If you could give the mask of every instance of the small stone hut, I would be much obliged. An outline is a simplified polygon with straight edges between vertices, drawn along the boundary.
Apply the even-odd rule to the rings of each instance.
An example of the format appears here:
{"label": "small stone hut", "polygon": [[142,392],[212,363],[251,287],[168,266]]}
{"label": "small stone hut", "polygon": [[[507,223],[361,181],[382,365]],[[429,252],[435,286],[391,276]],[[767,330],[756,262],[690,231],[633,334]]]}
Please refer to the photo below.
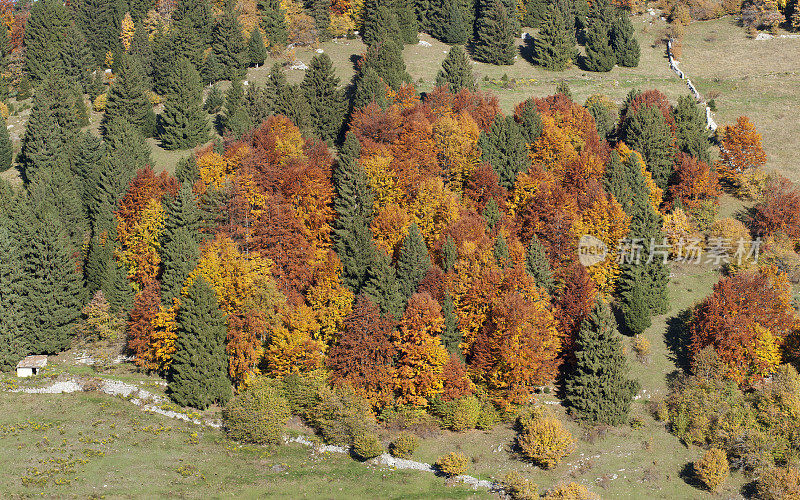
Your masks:
{"label": "small stone hut", "polygon": [[32,355],[26,357],[19,362],[16,367],[17,376],[23,378],[32,376],[38,374],[40,370],[46,366],[47,362],[47,355]]}

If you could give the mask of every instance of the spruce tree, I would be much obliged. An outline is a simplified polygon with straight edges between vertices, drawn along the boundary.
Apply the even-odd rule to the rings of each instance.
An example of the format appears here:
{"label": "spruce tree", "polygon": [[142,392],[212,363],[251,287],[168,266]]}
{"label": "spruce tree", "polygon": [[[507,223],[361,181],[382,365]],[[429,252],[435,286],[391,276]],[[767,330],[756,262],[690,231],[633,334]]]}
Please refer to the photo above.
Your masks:
{"label": "spruce tree", "polygon": [[436,86],[442,86],[447,85],[452,93],[457,93],[462,89],[473,91],[476,86],[476,82],[475,77],[471,69],[469,60],[463,47],[456,45],[451,48],[442,64],[442,68],[439,72],[436,78]]}
{"label": "spruce tree", "polygon": [[258,26],[254,26],[250,34],[248,42],[248,53],[250,65],[257,67],[263,65],[268,54],[261,32],[258,28]]}
{"label": "spruce tree", "polygon": [[93,235],[88,245],[86,258],[83,267],[84,279],[86,286],[87,296],[93,296],[98,290],[102,289],[106,281],[110,265],[113,264],[114,259],[113,250],[113,241],[111,241],[107,233]]}
{"label": "spruce tree", "polygon": [[548,14],[548,8],[549,0],[525,0],[525,16],[523,17],[522,24],[529,27],[538,27],[547,20]]}
{"label": "spruce tree", "polygon": [[190,24],[188,20],[185,20],[180,23],[175,23],[166,40],[169,46],[166,52],[171,60],[167,67],[165,82],[168,87],[169,79],[174,69],[174,63],[183,58],[188,59],[196,68],[201,66],[203,61],[203,53],[206,47],[203,42],[195,27]]}
{"label": "spruce tree", "polygon": [[510,115],[509,117],[496,117],[488,134],[483,131],[479,139],[479,146],[481,150],[481,160],[491,164],[493,169],[498,175],[500,185],[508,189],[513,188],[518,174],[527,170],[530,164],[527,147],[520,127]]}
{"label": "spruce tree", "polygon": [[567,377],[565,391],[565,402],[576,417],[585,420],[612,425],[620,425],[626,422],[634,395],[638,392],[639,384],[635,381],[627,378],[628,368],[622,347],[621,339],[615,328],[609,306],[600,299],[595,305],[591,312],[583,321],[577,338],[575,351],[576,363],[574,369]]}
{"label": "spruce tree", "polygon": [[394,0],[395,13],[400,30],[400,41],[404,44],[418,44],[418,33],[419,29],[416,16],[412,4],[412,0]]}
{"label": "spruce tree", "polygon": [[514,24],[501,0],[481,0],[479,14],[476,23],[476,35],[474,45],[473,56],[476,60],[497,65],[511,65],[514,61],[516,50],[514,37],[515,33]]}
{"label": "spruce tree", "polygon": [[111,307],[112,312],[119,313],[126,317],[130,311],[133,305],[135,297],[135,293],[133,288],[127,275],[127,269],[113,259],[109,261],[102,287],[102,290]]}
{"label": "spruce tree", "polygon": [[215,402],[224,404],[232,394],[231,385],[227,375],[228,362],[225,350],[226,328],[226,319],[219,306],[215,292],[202,276],[190,286],[178,312],[176,320],[177,326],[175,349],[170,367],[168,390],[171,399],[181,406],[189,406],[203,410]]}
{"label": "spruce tree", "polygon": [[160,118],[160,139],[163,148],[168,150],[187,149],[205,143],[208,139],[209,128],[205,113],[202,107],[202,97],[203,89],[200,77],[193,64],[183,57],[176,64],[170,82],[169,88]]}
{"label": "spruce tree", "polygon": [[0,117],[0,172],[6,171],[12,166],[13,160],[13,146],[7,127],[6,120]]}
{"label": "spruce tree", "polygon": [[31,353],[42,354],[54,354],[66,349],[74,336],[74,329],[82,308],[83,284],[75,262],[71,257],[77,249],[70,245],[61,223],[56,217],[46,211],[40,214],[31,214],[25,224],[29,224],[25,231],[26,239],[22,248],[22,263],[25,276],[24,307],[26,322],[25,334],[27,345]]}
{"label": "spruce tree", "polygon": [[106,111],[102,122],[105,136],[111,133],[108,126],[117,118],[123,119],[139,129],[144,136],[149,136],[148,123],[148,115],[152,113],[152,106],[145,94],[147,89],[144,72],[139,61],[133,57],[123,56],[118,73],[108,92]]}
{"label": "spruce tree", "polygon": [[537,140],[541,135],[543,127],[540,113],[539,113],[537,105],[533,99],[528,99],[523,104],[519,125],[526,144],[531,144]]}
{"label": "spruce tree", "polygon": [[224,71],[225,77],[232,80],[244,78],[248,62],[247,44],[242,33],[242,29],[235,11],[229,6],[216,20],[212,34],[212,48]]}
{"label": "spruce tree", "polygon": [[331,37],[329,29],[330,25],[330,2],[327,0],[310,0],[311,5],[310,10],[311,16],[314,20],[317,35],[317,39],[321,42],[329,41]]}
{"label": "spruce tree", "polygon": [[502,268],[506,267],[508,265],[510,256],[507,241],[505,237],[502,233],[498,233],[493,248],[493,253],[496,262],[499,267]]}
{"label": "spruce tree", "polygon": [[30,15],[25,26],[23,41],[25,48],[25,57],[24,70],[35,82],[43,79],[52,71],[60,66],[63,51],[70,24],[70,17],[68,11],[61,0],[39,0],[30,6]]}
{"label": "spruce tree", "polygon": [[402,54],[402,46],[397,42],[393,40],[387,40],[372,45],[368,48],[363,62],[362,71],[366,71],[367,68],[372,68],[383,80],[388,85],[395,91],[399,90],[403,83],[411,83],[412,79],[406,70],[406,66]]}
{"label": "spruce tree", "polygon": [[704,110],[696,104],[695,100],[690,96],[686,95],[679,98],[677,105],[673,110],[673,115],[676,125],[676,143],[679,150],[689,155],[708,163],[710,162],[709,145],[709,141]]}
{"label": "spruce tree", "polygon": [[105,60],[106,53],[110,51],[118,58],[125,51],[119,40],[122,19],[127,9],[124,0],[78,0],[73,7],[75,13],[76,23],[83,33],[91,51],[96,66],[102,65]]}
{"label": "spruce tree", "polygon": [[442,311],[442,315],[445,321],[444,329],[441,334],[441,338],[442,342],[449,352],[462,356],[462,351],[461,347],[462,337],[460,330],[458,328],[458,318],[454,311],[454,304],[452,298],[449,293],[445,292],[444,298],[441,303]]}
{"label": "spruce tree", "polygon": [[576,53],[574,45],[574,37],[567,29],[565,20],[560,10],[551,4],[548,8],[548,15],[546,20],[542,25],[534,41],[533,63],[550,71],[562,71],[574,61]]}
{"label": "spruce tree", "polygon": [[50,212],[59,222],[70,245],[77,249],[81,248],[90,227],[83,201],[82,190],[79,181],[70,171],[67,165],[61,165],[39,170],[28,185],[29,199],[36,213]]}
{"label": "spruce tree", "polygon": [[67,80],[71,83],[76,84],[81,91],[87,90],[91,82],[91,70],[95,68],[93,59],[83,34],[75,25],[70,25],[62,48],[61,59],[61,65]]}
{"label": "spruce tree", "polygon": [[485,220],[489,230],[493,230],[501,218],[501,214],[497,203],[494,198],[490,198],[490,200],[486,204],[482,213],[482,215]]}
{"label": "spruce tree", "polygon": [[167,304],[172,304],[172,299],[179,296],[185,280],[196,267],[200,254],[200,249],[194,234],[184,227],[180,227],[173,233],[168,241],[161,247],[160,254],[163,263],[162,284],[162,299]]}
{"label": "spruce tree", "polygon": [[466,44],[470,37],[471,30],[466,21],[461,5],[455,1],[446,2],[446,17],[441,37],[442,41],[449,44],[453,44],[462,45]]}
{"label": "spruce tree", "polygon": [[453,267],[458,259],[458,250],[452,236],[448,234],[442,247],[441,254],[441,266],[444,272],[449,272]]}
{"label": "spruce tree", "polygon": [[7,224],[0,215],[0,253],[3,257],[0,261],[0,288],[3,292],[0,296],[0,371],[7,371],[14,368],[17,362],[29,353],[24,336],[26,322],[23,309],[24,303],[23,299],[25,280],[22,269],[22,262],[19,250],[19,242],[14,240],[7,227]]}
{"label": "spruce tree", "polygon": [[288,30],[287,30],[285,13],[281,7],[280,0],[258,0],[257,4],[257,8],[260,15],[260,23],[270,47],[277,45],[285,45],[287,41]]}
{"label": "spruce tree", "polygon": [[360,73],[356,82],[356,86],[352,101],[352,109],[356,111],[361,109],[374,101],[384,110],[389,104],[389,100],[386,94],[386,85],[373,67],[367,67]]}
{"label": "spruce tree", "polygon": [[640,46],[634,35],[634,28],[626,11],[620,10],[613,21],[611,32],[611,45],[618,65],[624,67],[634,67],[638,66],[640,55]]}
{"label": "spruce tree", "polygon": [[424,278],[431,266],[428,250],[425,242],[416,223],[412,223],[409,229],[409,233],[403,239],[397,263],[397,277],[400,285],[400,289],[406,301],[416,292],[420,282]]}
{"label": "spruce tree", "polygon": [[600,13],[593,8],[594,15],[590,16],[586,33],[586,54],[583,60],[583,64],[586,70],[596,72],[607,72],[612,70],[616,62],[616,58],[609,41],[609,27],[606,20],[600,17]]}
{"label": "spruce tree", "polygon": [[366,0],[363,7],[362,16],[363,19],[361,33],[364,44],[368,46],[389,41],[401,42],[401,29],[395,11],[390,5],[390,0]]}
{"label": "spruce tree", "polygon": [[360,293],[367,278],[367,269],[371,263],[374,250],[370,225],[372,219],[373,201],[373,194],[362,167],[358,163],[361,148],[358,140],[352,132],[348,132],[339,154],[337,165],[334,171],[333,182],[338,196],[334,199],[334,207],[337,217],[334,223],[333,238],[333,247],[342,264],[342,281],[356,296]]}
{"label": "spruce tree", "polygon": [[[144,68],[150,67],[153,56],[149,30],[145,23],[137,23],[128,53],[130,56],[139,60]],[[103,75],[99,70],[96,74]]]}
{"label": "spruce tree", "polygon": [[340,79],[336,76],[330,57],[324,53],[314,57],[311,62],[301,86],[311,110],[309,117],[309,124],[315,135],[326,142],[333,143],[338,137],[343,123],[346,110],[346,103],[343,89],[339,88]]}
{"label": "spruce tree", "polygon": [[405,302],[399,281],[395,270],[391,265],[391,258],[380,250],[374,250],[372,257],[372,261],[367,269],[366,276],[366,281],[363,288],[363,293],[379,306],[383,314],[397,319],[402,316]]}
{"label": "spruce tree", "polygon": [[553,292],[555,283],[550,263],[545,250],[537,236],[533,235],[525,254],[525,267],[526,271],[535,281],[537,285],[549,292]]}
{"label": "spruce tree", "polygon": [[201,68],[201,75],[204,83],[209,84],[215,83],[221,80],[225,77],[224,72],[224,68],[220,62],[215,52],[211,51],[206,57]]}
{"label": "spruce tree", "polygon": [[208,46],[211,42],[211,33],[213,26],[213,17],[210,3],[206,0],[182,0],[177,3],[171,17],[172,22],[178,26],[191,28],[198,35],[201,45]]}
{"label": "spruce tree", "polygon": [[655,106],[649,105],[639,110],[632,116],[625,120],[623,131],[626,144],[642,154],[646,165],[658,187],[662,189],[666,188],[673,173],[675,152],[670,127],[661,111]]}
{"label": "spruce tree", "polygon": [[196,242],[200,242],[200,231],[202,215],[199,208],[192,188],[193,184],[191,181],[184,180],[182,185],[174,199],[168,198],[165,204],[165,216],[164,227],[162,235],[162,244],[171,240],[179,228],[186,228],[192,235]]}
{"label": "spruce tree", "polygon": [[243,134],[251,130],[254,126],[248,114],[244,104],[244,94],[241,80],[233,80],[230,87],[226,93],[224,112],[222,119],[223,130],[230,130],[235,136],[239,137]]}

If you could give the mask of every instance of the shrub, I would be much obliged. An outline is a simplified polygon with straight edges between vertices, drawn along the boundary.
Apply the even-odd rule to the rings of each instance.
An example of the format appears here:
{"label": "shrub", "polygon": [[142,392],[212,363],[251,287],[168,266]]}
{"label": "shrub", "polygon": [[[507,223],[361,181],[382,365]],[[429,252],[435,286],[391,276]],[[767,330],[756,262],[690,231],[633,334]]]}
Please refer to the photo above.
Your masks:
{"label": "shrub", "polygon": [[454,431],[459,432],[466,430],[475,428],[481,411],[481,405],[479,400],[473,396],[459,398],[455,401],[455,405],[447,423],[448,428]]}
{"label": "shrub", "polygon": [[96,112],[103,112],[106,110],[107,102],[107,93],[102,93],[96,97],[93,103],[93,107]]}
{"label": "shrub", "polygon": [[702,458],[698,461],[694,463],[694,468],[697,478],[712,491],[718,491],[729,475],[729,467],[726,453],[722,450],[718,448],[711,448],[705,452]]}
{"label": "shrub", "polygon": [[317,374],[313,372],[303,374],[297,373],[293,373],[285,377],[283,381],[282,392],[289,404],[292,413],[310,420],[313,409],[320,401],[320,396],[326,386],[324,378],[324,374]]}
{"label": "shrub", "polygon": [[438,458],[435,464],[438,469],[449,477],[457,476],[463,474],[467,471],[469,460],[465,455],[459,452],[452,452]]}
{"label": "shrub", "polygon": [[3,119],[7,119],[9,116],[11,112],[8,105],[4,102],[0,102],[0,115]]}
{"label": "shrub", "polygon": [[548,500],[598,500],[601,498],[598,495],[591,492],[584,486],[573,482],[567,484],[554,487],[543,494],[542,498]]}
{"label": "shrub", "polygon": [[389,451],[392,456],[399,458],[407,459],[411,458],[419,443],[417,436],[407,432],[401,432],[398,436],[391,444],[389,448]]}
{"label": "shrub", "polygon": [[800,472],[797,468],[791,467],[784,468],[780,467],[772,467],[763,471],[756,483],[756,487],[759,498],[763,500],[784,500],[800,498]]}
{"label": "shrub", "polygon": [[651,350],[651,344],[649,340],[645,337],[641,335],[635,335],[633,338],[633,349],[636,354],[639,361],[643,363],[648,363]]}
{"label": "shrub", "polygon": [[257,380],[238,396],[231,400],[223,411],[223,422],[229,437],[234,440],[259,444],[280,444],[282,437],[283,429],[290,416],[289,405],[271,379],[262,378]]}
{"label": "shrub", "polygon": [[475,427],[482,430],[490,430],[500,422],[501,418],[491,401],[485,400],[481,403],[480,412],[477,419]]}
{"label": "shrub", "polygon": [[151,105],[156,106],[162,103],[163,99],[164,98],[160,95],[156,93],[151,90],[146,91],[146,96]]}
{"label": "shrub", "polygon": [[718,203],[712,199],[707,199],[699,202],[688,210],[691,218],[697,228],[701,231],[706,231],[715,220],[719,209]]}
{"label": "shrub", "polygon": [[355,438],[364,432],[368,432],[374,423],[371,418],[371,412],[369,403],[355,392],[350,386],[342,386],[333,390],[325,386],[320,395],[320,401],[314,407],[309,416],[310,423],[322,436],[325,442],[346,445],[352,445]]}
{"label": "shrub", "polygon": [[353,438],[352,451],[359,457],[365,460],[371,459],[384,453],[384,449],[377,436],[374,432],[373,432],[363,430],[356,432]]}
{"label": "shrub", "polygon": [[520,473],[517,471],[510,471],[502,478],[502,485],[505,491],[510,497],[513,500],[533,500],[539,498],[538,491],[538,485],[526,478]]}
{"label": "shrub", "polygon": [[517,443],[523,455],[545,469],[556,466],[566,456],[574,450],[575,441],[572,435],[566,430],[558,419],[549,415],[545,415],[541,409],[534,409],[531,413],[520,417],[518,423],[520,431],[517,437]]}

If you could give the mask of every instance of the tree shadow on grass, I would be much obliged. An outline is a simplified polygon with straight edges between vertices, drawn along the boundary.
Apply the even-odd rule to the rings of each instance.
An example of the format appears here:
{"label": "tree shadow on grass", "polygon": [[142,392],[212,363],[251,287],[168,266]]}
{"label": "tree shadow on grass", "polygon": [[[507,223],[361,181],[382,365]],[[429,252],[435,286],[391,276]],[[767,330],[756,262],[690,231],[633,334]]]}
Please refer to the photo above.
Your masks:
{"label": "tree shadow on grass", "polygon": [[685,309],[673,317],[667,320],[667,329],[665,333],[665,343],[669,351],[668,358],[679,368],[688,373],[690,366],[689,349],[690,341],[689,324],[691,313],[691,309]]}
{"label": "tree shadow on grass", "polygon": [[706,488],[704,484],[698,479],[695,473],[693,463],[689,462],[690,463],[685,464],[678,476],[688,485],[701,490],[705,490]]}

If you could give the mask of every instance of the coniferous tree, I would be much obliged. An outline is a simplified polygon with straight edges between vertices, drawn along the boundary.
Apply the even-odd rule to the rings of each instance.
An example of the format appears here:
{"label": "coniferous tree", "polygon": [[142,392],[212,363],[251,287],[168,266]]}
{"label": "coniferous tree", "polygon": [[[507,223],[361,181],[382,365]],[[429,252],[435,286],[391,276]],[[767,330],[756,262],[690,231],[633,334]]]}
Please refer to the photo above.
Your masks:
{"label": "coniferous tree", "polygon": [[8,170],[11,166],[13,162],[13,145],[6,124],[6,120],[0,117],[0,172]]}
{"label": "coniferous tree", "polygon": [[39,0],[30,7],[30,16],[25,26],[23,41],[25,48],[25,59],[24,70],[35,82],[43,79],[52,71],[60,66],[67,35],[69,31],[70,19],[68,10],[60,0]]}
{"label": "coniferous tree", "polygon": [[205,47],[211,43],[211,34],[213,26],[213,17],[210,3],[206,0],[182,0],[177,3],[171,15],[172,22],[182,28],[190,28],[197,34],[201,44]]}
{"label": "coniferous tree", "polygon": [[119,39],[122,19],[127,9],[124,0],[80,0],[75,3],[74,8],[76,23],[83,33],[91,51],[96,65],[103,65],[108,51],[112,52],[117,58],[125,51]]}
{"label": "coniferous tree", "polygon": [[673,172],[675,151],[670,127],[660,110],[656,107],[651,105],[643,108],[625,121],[623,132],[626,144],[642,154],[646,165],[658,187],[662,189],[666,188]]}
{"label": "coniferous tree", "polygon": [[449,293],[445,293],[444,299],[441,304],[442,310],[442,315],[445,321],[445,324],[441,334],[442,342],[449,352],[462,355],[462,350],[460,345],[462,340],[462,336],[458,328],[458,318],[455,313],[453,300]]}
{"label": "coniferous tree", "polygon": [[603,17],[610,11],[610,7],[605,10],[593,4],[592,13],[588,19],[588,25],[586,31],[586,54],[583,60],[583,65],[588,71],[601,72],[607,72],[612,70],[616,62],[616,58],[611,46],[609,38],[610,32],[610,27],[608,23],[608,19]]}
{"label": "coniferous tree", "polygon": [[212,48],[224,71],[226,78],[233,80],[240,79],[244,77],[248,63],[247,45],[236,12],[229,6],[216,20],[212,34]]}
{"label": "coniferous tree", "polygon": [[436,78],[436,86],[442,86],[447,85],[452,93],[458,93],[461,89],[474,90],[476,86],[476,82],[475,77],[471,69],[467,55],[463,47],[456,45],[451,48],[442,64],[442,68],[439,72]]}
{"label": "coniferous tree", "polygon": [[28,187],[30,204],[31,203],[35,213],[49,212],[58,220],[70,245],[76,249],[80,249],[90,228],[83,201],[82,191],[79,181],[70,171],[67,165],[59,165],[39,170],[31,180]]}
{"label": "coniferous tree", "polygon": [[82,306],[83,284],[72,256],[76,249],[71,246],[59,220],[47,211],[39,214],[30,213],[26,221],[25,240],[22,249],[23,272],[25,276],[24,299],[24,310],[26,321],[25,333],[27,345],[31,353],[44,354],[58,353],[68,347],[74,335],[74,328]]}
{"label": "coniferous tree", "polygon": [[710,163],[710,155],[708,150],[709,142],[705,116],[703,109],[698,106],[692,97],[687,95],[679,98],[677,105],[673,110],[673,114],[676,125],[676,142],[677,148],[687,154],[707,163]]}
{"label": "coniferous tree", "polygon": [[500,185],[510,190],[514,185],[518,173],[526,171],[530,163],[526,144],[520,127],[511,116],[508,117],[496,117],[488,134],[482,132],[478,143],[481,150],[481,159],[491,164],[498,176]]}
{"label": "coniferous tree", "polygon": [[72,83],[77,84],[81,92],[89,87],[91,80],[90,72],[95,67],[92,55],[87,44],[83,34],[74,24],[69,26],[67,35],[62,48],[61,59],[61,66],[68,81]]}
{"label": "coniferous tree", "polygon": [[85,206],[88,206],[93,195],[92,191],[96,186],[93,185],[93,175],[102,160],[106,154],[106,144],[98,137],[89,131],[85,131],[76,138],[74,150],[70,164],[72,174],[78,179],[81,191],[81,196]]}
{"label": "coniferous tree", "polygon": [[626,422],[632,401],[639,387],[637,382],[627,378],[628,370],[627,362],[623,353],[621,339],[615,328],[610,310],[607,304],[599,300],[590,313],[583,321],[577,338],[575,354],[576,362],[574,369],[568,376],[566,382],[565,401],[575,415],[581,419],[612,425],[619,425]]}
{"label": "coniferous tree", "polygon": [[106,110],[103,121],[104,134],[114,133],[109,128],[109,124],[114,123],[114,119],[119,118],[124,120],[138,128],[144,136],[150,136],[148,116],[153,113],[151,104],[145,94],[147,89],[144,72],[139,61],[129,56],[123,56],[118,73],[113,84],[109,89]]}
{"label": "coniferous tree", "polygon": [[170,397],[179,405],[204,409],[216,402],[223,404],[229,399],[232,393],[231,385],[227,375],[227,356],[225,351],[226,325],[225,316],[219,308],[217,297],[214,291],[202,277],[190,286],[178,312],[177,319],[177,336],[170,371],[168,390]]}
{"label": "coniferous tree", "polygon": [[638,66],[640,55],[640,46],[634,35],[634,28],[630,20],[628,13],[624,11],[619,11],[613,22],[611,32],[611,45],[618,65],[625,67],[634,67]]}
{"label": "coniferous tree", "polygon": [[208,139],[209,128],[205,113],[202,108],[202,95],[203,91],[200,77],[193,64],[183,58],[177,61],[173,72],[160,121],[160,139],[163,147],[168,150],[187,149],[205,143]]}
{"label": "coniferous tree", "polygon": [[534,41],[533,63],[551,71],[561,71],[574,61],[576,53],[574,45],[574,36],[568,31],[564,17],[560,10],[551,4],[548,8],[548,14],[546,20],[542,25]]}
{"label": "coniferous tree", "polygon": [[260,24],[271,47],[275,45],[285,45],[287,41],[288,30],[287,30],[285,13],[281,7],[280,0],[258,0],[257,4],[257,8],[260,15]]}
{"label": "coniferous tree", "polygon": [[470,37],[471,29],[466,20],[461,5],[455,1],[445,2],[446,8],[445,20],[441,36],[442,41],[449,44],[455,44],[462,45],[466,44]]}
{"label": "coniferous tree", "polygon": [[144,68],[150,67],[153,56],[149,30],[145,23],[137,23],[128,53],[132,57],[137,58],[141,63]]}
{"label": "coniferous tree", "polygon": [[122,313],[126,317],[133,306],[135,297],[135,293],[127,274],[127,269],[113,259],[109,261],[102,287],[103,292],[111,307],[112,312],[117,313]]}
{"label": "coniferous tree", "polygon": [[23,307],[24,279],[21,256],[19,250],[20,242],[15,241],[9,231],[6,222],[0,216],[0,253],[4,256],[0,261],[0,288],[3,292],[0,296],[0,371],[7,371],[15,367],[16,363],[29,353],[23,334],[26,324]]}
{"label": "coniferous tree", "polygon": [[250,65],[257,67],[263,65],[268,54],[261,32],[256,24],[251,32],[248,42],[248,53]]}
{"label": "coniferous tree", "polygon": [[526,144],[531,144],[537,140],[541,135],[543,127],[541,117],[536,104],[532,99],[528,99],[523,104],[521,112],[519,125]]}
{"label": "coniferous tree", "polygon": [[418,44],[418,29],[417,19],[412,4],[412,0],[394,0],[395,13],[400,30],[400,41],[404,44]]}
{"label": "coniferous tree", "polygon": [[185,280],[195,268],[200,255],[200,249],[195,237],[187,228],[180,227],[171,235],[169,240],[161,247],[161,258],[163,263],[162,284],[162,295],[164,302],[171,305],[172,299],[179,296]]}
{"label": "coniferous tree", "polygon": [[224,68],[220,62],[215,52],[209,52],[204,61],[201,70],[201,75],[204,83],[209,84],[215,83],[221,80],[225,77],[224,72]]}
{"label": "coniferous tree", "polygon": [[175,198],[168,198],[165,204],[165,216],[164,227],[162,235],[162,243],[165,243],[172,239],[174,234],[181,228],[186,228],[198,244],[200,241],[200,232],[202,215],[198,205],[192,188],[193,184],[190,180],[185,179]]}
{"label": "coniferous tree", "polygon": [[334,209],[337,215],[333,233],[333,247],[342,264],[342,281],[356,296],[360,293],[367,278],[367,269],[371,263],[374,250],[370,226],[373,207],[373,194],[362,167],[358,163],[361,148],[358,139],[349,131],[340,150],[336,168],[334,172],[333,181],[338,195],[334,200]]}
{"label": "coniferous tree", "polygon": [[340,79],[336,76],[330,57],[324,53],[313,58],[307,71],[301,86],[311,110],[309,121],[310,127],[319,138],[330,143],[334,142],[339,135],[346,111],[346,105],[344,91],[339,88]]}
{"label": "coniferous tree", "polygon": [[168,87],[169,79],[173,71],[175,62],[182,58],[188,59],[196,68],[201,66],[203,61],[203,53],[206,46],[193,25],[191,25],[189,20],[185,19],[180,23],[175,23],[169,33],[165,41],[168,45],[166,52],[171,60],[171,65],[167,64],[168,71],[164,72],[166,76],[165,80]]}
{"label": "coniferous tree", "polygon": [[247,112],[244,101],[244,94],[241,80],[233,80],[230,87],[226,93],[226,97],[224,111],[222,118],[223,129],[232,131],[238,137],[252,129],[254,125],[251,120]]}
{"label": "coniferous tree", "polygon": [[455,264],[458,258],[458,250],[452,236],[448,234],[445,240],[445,244],[442,246],[441,255],[441,267],[444,272],[449,272]]}
{"label": "coniferous tree", "polygon": [[525,16],[523,17],[522,24],[529,27],[539,27],[542,23],[546,21],[548,13],[548,8],[549,0],[525,0]]}
{"label": "coniferous tree", "polygon": [[93,296],[99,290],[101,290],[106,282],[109,270],[109,266],[113,264],[114,260],[113,249],[114,245],[109,237],[108,233],[94,234],[88,245],[86,258],[83,267],[84,279],[86,286],[87,296]]}
{"label": "coniferous tree", "polygon": [[514,61],[516,49],[514,41],[515,30],[514,23],[501,0],[481,0],[479,14],[476,20],[475,39],[473,56],[476,60],[497,65],[511,65]]}
{"label": "coniferous tree", "polygon": [[502,233],[499,233],[495,239],[495,243],[493,247],[493,253],[495,260],[499,267],[504,268],[508,264],[509,260],[509,250],[506,238]]}
{"label": "coniferous tree", "polygon": [[402,316],[405,301],[395,269],[391,265],[391,258],[380,250],[374,250],[372,257],[372,261],[367,269],[363,293],[379,307],[384,315],[389,315],[396,319]]}
{"label": "coniferous tree", "polygon": [[550,263],[545,250],[538,238],[534,234],[526,251],[525,262],[525,268],[528,274],[533,277],[537,285],[549,292],[552,292],[555,284]]}
{"label": "coniferous tree", "polygon": [[389,0],[366,0],[363,7],[361,36],[365,45],[371,46],[377,43],[382,43],[391,40],[399,43],[401,40],[400,36],[401,30],[396,14],[389,4]]}
{"label": "coniferous tree", "polygon": [[330,2],[327,0],[310,0],[310,9],[311,16],[314,20],[317,34],[317,39],[322,42],[330,40],[331,37],[329,29],[330,25]]}
{"label": "coniferous tree", "polygon": [[373,67],[368,67],[363,69],[358,78],[356,83],[356,87],[352,101],[352,107],[354,111],[361,109],[374,101],[384,110],[389,104],[389,100],[386,93],[386,84]]}
{"label": "coniferous tree", "polygon": [[431,266],[427,247],[416,223],[412,223],[407,234],[403,240],[399,255],[397,262],[397,277],[400,285],[400,289],[406,302],[416,291],[422,279],[424,278]]}
{"label": "coniferous tree", "polygon": [[11,42],[9,30],[7,26],[0,26],[0,68],[4,72],[6,71],[10,62],[11,55],[13,48]]}
{"label": "coniferous tree", "polygon": [[387,40],[371,45],[367,50],[363,64],[362,71],[372,68],[383,80],[388,85],[395,91],[399,89],[403,83],[411,83],[412,79],[406,70],[406,66],[402,54],[402,46],[397,42],[393,40]]}
{"label": "coniferous tree", "polygon": [[492,230],[501,219],[501,214],[497,203],[493,197],[486,203],[482,215],[486,222],[489,230]]}

